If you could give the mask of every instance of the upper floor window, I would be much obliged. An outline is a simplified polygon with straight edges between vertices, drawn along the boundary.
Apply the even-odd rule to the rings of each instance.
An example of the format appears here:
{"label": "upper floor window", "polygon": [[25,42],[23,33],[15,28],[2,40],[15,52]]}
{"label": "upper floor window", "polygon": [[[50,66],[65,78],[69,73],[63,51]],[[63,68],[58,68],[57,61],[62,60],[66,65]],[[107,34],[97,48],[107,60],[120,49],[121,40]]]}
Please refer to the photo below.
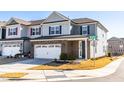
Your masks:
{"label": "upper floor window", "polygon": [[17,35],[18,33],[18,28],[17,27],[15,28],[8,28],[8,33],[9,37],[11,35]]}
{"label": "upper floor window", "polygon": [[87,25],[82,25],[81,28],[81,35],[86,35],[90,34],[89,31],[89,26]]}
{"label": "upper floor window", "polygon": [[61,34],[61,26],[50,26],[49,29],[49,35],[57,35]]}
{"label": "upper floor window", "polygon": [[41,27],[37,27],[29,29],[31,30],[30,35],[41,35]]}

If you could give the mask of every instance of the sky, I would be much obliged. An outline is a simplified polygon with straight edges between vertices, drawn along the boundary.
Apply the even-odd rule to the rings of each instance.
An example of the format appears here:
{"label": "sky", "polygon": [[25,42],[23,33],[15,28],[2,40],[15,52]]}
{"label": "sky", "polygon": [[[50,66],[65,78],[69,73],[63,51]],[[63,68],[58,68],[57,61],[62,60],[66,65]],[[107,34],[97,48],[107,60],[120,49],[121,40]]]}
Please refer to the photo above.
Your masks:
{"label": "sky", "polygon": [[[70,19],[79,18],[91,18],[97,20],[101,23],[109,30],[108,35],[108,39],[114,36],[115,37],[124,37],[124,12],[120,11],[115,12],[117,11],[57,11],[60,13],[70,18]],[[8,21],[11,17],[15,17],[23,19],[28,21],[29,20],[35,20],[47,18],[51,13],[53,11],[0,11],[0,21]]]}

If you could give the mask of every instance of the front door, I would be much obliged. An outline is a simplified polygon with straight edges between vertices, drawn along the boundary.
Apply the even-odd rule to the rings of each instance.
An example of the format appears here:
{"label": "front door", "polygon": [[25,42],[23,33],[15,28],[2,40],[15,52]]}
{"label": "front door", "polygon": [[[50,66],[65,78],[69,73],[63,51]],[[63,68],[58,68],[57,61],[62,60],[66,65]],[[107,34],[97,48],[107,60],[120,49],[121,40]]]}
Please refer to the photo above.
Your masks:
{"label": "front door", "polygon": [[2,29],[2,39],[5,39],[6,35],[6,29]]}
{"label": "front door", "polygon": [[85,56],[85,41],[79,41],[79,58],[83,58],[84,60]]}

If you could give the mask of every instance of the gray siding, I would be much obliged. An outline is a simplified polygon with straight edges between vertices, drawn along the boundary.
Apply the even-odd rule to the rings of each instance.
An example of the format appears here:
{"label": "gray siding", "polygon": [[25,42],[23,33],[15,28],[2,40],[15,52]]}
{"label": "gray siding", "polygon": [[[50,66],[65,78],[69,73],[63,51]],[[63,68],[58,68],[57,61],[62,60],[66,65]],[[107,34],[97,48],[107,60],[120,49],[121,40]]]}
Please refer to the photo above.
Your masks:
{"label": "gray siding", "polygon": [[[78,25],[72,24],[72,28],[71,33],[73,35],[80,35],[81,28],[80,30],[80,27],[84,24],[80,25],[82,24]],[[96,31],[95,24],[88,24],[90,33],[89,35],[96,35]]]}
{"label": "gray siding", "polygon": [[97,33],[96,28],[95,24],[90,24],[89,27],[90,31],[90,35],[96,35],[96,31]]}
{"label": "gray siding", "polygon": [[28,37],[28,27],[26,26],[21,26],[22,28],[21,33],[21,37]]}
{"label": "gray siding", "polygon": [[27,41],[24,41],[24,52],[26,53],[30,51],[31,51],[31,42],[29,40],[25,40]]}
{"label": "gray siding", "polygon": [[71,24],[72,25],[71,34],[74,35],[79,35],[80,33],[80,26],[79,25]]}

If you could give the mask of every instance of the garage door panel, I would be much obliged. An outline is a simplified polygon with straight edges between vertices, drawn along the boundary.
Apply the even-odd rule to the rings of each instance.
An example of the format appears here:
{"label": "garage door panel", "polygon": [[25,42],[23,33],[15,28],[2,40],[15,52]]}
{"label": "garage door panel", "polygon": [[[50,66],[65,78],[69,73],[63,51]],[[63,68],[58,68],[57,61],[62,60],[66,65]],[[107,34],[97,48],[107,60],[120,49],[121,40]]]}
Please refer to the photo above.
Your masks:
{"label": "garage door panel", "polygon": [[9,47],[5,46],[5,48],[3,45],[2,51],[2,55],[5,56],[11,56],[9,55],[14,56],[17,54],[20,53],[20,47],[7,46]]}
{"label": "garage door panel", "polygon": [[[39,45],[40,46],[42,47],[38,47],[38,45],[37,45],[35,46],[34,53],[34,57],[37,58],[49,58],[54,59],[57,58],[58,60],[61,53],[61,45],[59,44],[54,44],[56,45],[52,44],[47,44],[49,45]],[[60,46],[60,47],[56,47],[57,45]]]}

